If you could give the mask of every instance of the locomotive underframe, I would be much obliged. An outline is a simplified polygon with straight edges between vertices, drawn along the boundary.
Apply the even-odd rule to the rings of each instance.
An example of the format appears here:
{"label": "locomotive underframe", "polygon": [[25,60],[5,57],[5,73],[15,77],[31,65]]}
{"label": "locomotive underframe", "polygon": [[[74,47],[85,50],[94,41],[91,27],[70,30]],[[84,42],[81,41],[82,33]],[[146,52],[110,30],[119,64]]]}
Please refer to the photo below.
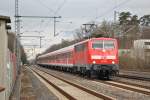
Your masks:
{"label": "locomotive underframe", "polygon": [[93,69],[98,76],[101,77],[105,77],[109,78],[110,76],[114,76],[118,74],[119,72],[119,66],[116,64],[105,65],[101,65],[97,64],[98,65],[92,65]]}
{"label": "locomotive underframe", "polygon": [[88,75],[90,77],[99,76],[97,77],[106,78],[104,77],[108,78],[112,76],[114,76],[118,74],[119,72],[119,66],[116,64],[106,64],[108,65],[102,64],[92,64],[88,65],[83,65],[85,66],[81,65],[83,66],[74,67],[74,69],[77,69],[75,70],[82,74]]}

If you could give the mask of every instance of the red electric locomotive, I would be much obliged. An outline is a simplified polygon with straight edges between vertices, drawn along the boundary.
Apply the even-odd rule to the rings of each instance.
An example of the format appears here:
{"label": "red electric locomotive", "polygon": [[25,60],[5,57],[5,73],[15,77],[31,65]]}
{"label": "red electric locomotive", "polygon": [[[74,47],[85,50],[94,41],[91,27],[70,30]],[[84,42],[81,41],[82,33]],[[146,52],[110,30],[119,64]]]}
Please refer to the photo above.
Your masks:
{"label": "red electric locomotive", "polygon": [[69,71],[76,73],[78,73],[89,76],[89,77],[94,76],[104,77],[108,78],[115,75],[119,72],[118,59],[118,49],[117,40],[112,38],[93,38],[86,40],[73,45],[68,47],[63,48],[47,54],[39,56],[37,60],[37,63],[40,65],[44,65],[59,69]]}

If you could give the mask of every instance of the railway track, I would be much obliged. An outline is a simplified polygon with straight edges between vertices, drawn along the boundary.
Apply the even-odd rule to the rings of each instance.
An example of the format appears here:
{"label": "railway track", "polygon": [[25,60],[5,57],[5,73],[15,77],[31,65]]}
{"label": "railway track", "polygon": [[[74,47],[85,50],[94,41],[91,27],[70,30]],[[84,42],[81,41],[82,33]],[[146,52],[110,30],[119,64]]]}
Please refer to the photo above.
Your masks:
{"label": "railway track", "polygon": [[[149,96],[150,96],[150,87],[149,86],[145,86],[138,84],[131,83],[119,81],[119,80],[104,81],[97,80],[96,81],[97,86],[100,82],[101,83],[105,85],[103,86],[108,85],[106,86],[111,86],[116,87],[113,89],[117,89],[123,91],[121,90],[126,90],[130,92],[131,93],[140,93],[142,96],[142,94],[146,96],[146,95]],[[42,69],[38,68],[38,69],[46,72],[47,73],[52,73],[47,70]],[[100,92],[92,88],[92,90],[97,91],[98,93]],[[82,79],[82,77],[76,76],[78,77]],[[59,75],[57,75],[61,77],[63,76]],[[57,74],[61,73],[63,72],[60,72]],[[93,83],[91,79],[90,81]],[[53,73],[52,71],[53,74],[57,72],[55,72]],[[88,85],[87,87],[89,88]],[[119,91],[118,92],[120,95]],[[113,97],[115,96],[110,96]],[[70,73],[69,75],[71,75]],[[88,78],[87,80],[89,80]],[[95,81],[94,79],[93,81]],[[75,81],[74,83],[76,83]],[[107,96],[107,93],[106,94]]]}
{"label": "railway track", "polygon": [[117,81],[106,81],[94,80],[94,81],[102,83],[113,86],[124,89],[136,92],[148,95],[150,95],[150,87],[146,86],[139,85],[137,84],[133,84],[125,82]]}
{"label": "railway track", "polygon": [[146,72],[130,71],[121,70],[118,76],[119,77],[131,79],[141,80],[142,81],[146,81],[150,82],[150,73]]}
{"label": "railway track", "polygon": [[134,79],[139,80],[146,81],[150,82],[150,77],[145,77],[139,76],[127,75],[121,74],[117,76],[119,77],[131,79]]}
{"label": "railway track", "polygon": [[126,82],[117,80],[111,80],[119,83],[120,83],[129,85],[138,87],[143,88],[149,89],[150,91],[150,86],[146,86],[138,84]]}
{"label": "railway track", "polygon": [[[37,69],[33,68],[35,69],[32,68],[31,70],[32,70],[38,75],[42,78],[48,83],[61,93],[67,98],[70,100],[84,99],[89,100],[101,100],[99,99],[106,100],[114,100],[114,98],[108,96],[97,92],[89,89],[78,84],[76,84],[72,82],[59,77],[46,72],[42,70]],[[64,88],[67,87],[66,89]]]}

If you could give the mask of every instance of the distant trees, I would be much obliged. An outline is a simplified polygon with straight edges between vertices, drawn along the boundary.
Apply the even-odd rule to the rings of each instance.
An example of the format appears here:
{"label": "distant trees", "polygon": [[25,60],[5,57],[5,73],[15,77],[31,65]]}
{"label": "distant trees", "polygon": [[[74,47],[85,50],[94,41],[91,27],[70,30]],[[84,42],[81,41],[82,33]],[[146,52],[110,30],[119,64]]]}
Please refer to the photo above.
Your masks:
{"label": "distant trees", "polygon": [[27,64],[28,63],[27,58],[27,56],[22,45],[20,46],[21,54],[21,60],[23,64]]}
{"label": "distant trees", "polygon": [[119,15],[119,25],[138,25],[140,21],[139,20],[137,15],[136,15],[131,16],[133,15],[129,12],[121,12]]}
{"label": "distant trees", "polygon": [[143,26],[150,26],[150,15],[145,15],[138,19],[138,16],[136,15],[131,16],[133,15],[129,12],[121,12],[119,15],[119,24],[122,25],[139,25],[139,24]]}
{"label": "distant trees", "polygon": [[84,38],[83,29],[81,27],[80,29],[76,29],[75,32],[74,37],[76,38],[74,39],[82,40]]}
{"label": "distant trees", "polygon": [[150,26],[150,15],[144,15],[144,16],[140,18],[140,24],[143,26]]}
{"label": "distant trees", "polygon": [[131,17],[131,13],[129,12],[121,12],[119,15],[119,25],[129,25],[130,17]]}
{"label": "distant trees", "polygon": [[113,27],[113,23],[111,22],[105,21],[105,19],[99,27],[99,29],[102,33],[103,31],[103,36],[106,37],[113,37],[114,33],[113,35],[114,32]]}
{"label": "distant trees", "polygon": [[141,20],[139,20],[137,15],[133,15],[132,17],[131,15],[130,25],[139,25],[140,21]]}
{"label": "distant trees", "polygon": [[140,18],[139,19],[137,15],[133,15],[129,12],[121,12],[119,15],[119,24],[121,28],[120,30],[122,31],[123,35],[128,35],[129,37],[129,35],[135,38],[139,37],[137,33],[140,33],[140,30],[141,26],[150,26],[150,15],[145,15]]}
{"label": "distant trees", "polygon": [[138,35],[136,35],[139,31],[139,26],[140,20],[139,20],[137,15],[133,15],[129,12],[121,12],[119,15],[119,20],[120,30],[122,34],[122,36],[132,37],[137,38],[136,36]]}

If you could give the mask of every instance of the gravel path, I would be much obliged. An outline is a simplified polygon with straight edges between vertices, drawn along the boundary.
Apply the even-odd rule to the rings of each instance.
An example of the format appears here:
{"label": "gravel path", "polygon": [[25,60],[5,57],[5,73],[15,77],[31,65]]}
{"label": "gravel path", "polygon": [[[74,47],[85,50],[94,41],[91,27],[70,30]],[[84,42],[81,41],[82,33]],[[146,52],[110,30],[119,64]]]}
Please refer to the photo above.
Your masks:
{"label": "gravel path", "polygon": [[33,88],[34,88],[34,92],[37,98],[37,100],[58,100],[58,98],[49,90],[48,89],[34,74],[29,70],[28,69],[28,74],[31,80]]}

